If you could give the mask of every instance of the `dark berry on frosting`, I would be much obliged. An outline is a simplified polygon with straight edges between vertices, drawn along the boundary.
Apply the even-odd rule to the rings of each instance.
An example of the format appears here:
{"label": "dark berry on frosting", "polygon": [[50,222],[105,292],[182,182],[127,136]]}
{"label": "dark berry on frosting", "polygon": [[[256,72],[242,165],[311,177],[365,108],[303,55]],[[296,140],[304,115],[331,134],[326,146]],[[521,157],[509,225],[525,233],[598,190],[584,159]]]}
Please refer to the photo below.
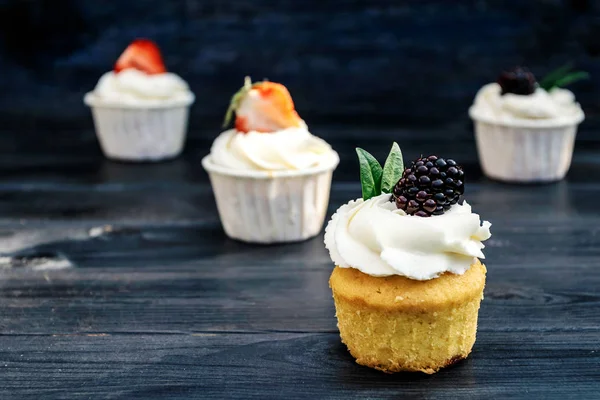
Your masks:
{"label": "dark berry on frosting", "polygon": [[464,192],[464,172],[461,166],[451,159],[445,159],[433,155],[420,158],[414,161],[409,168],[406,168],[401,178],[394,187],[392,199],[398,208],[403,210],[408,214],[423,217],[442,214],[459,201]]}
{"label": "dark berry on frosting", "polygon": [[521,67],[516,67],[507,71],[503,71],[498,78],[497,82],[500,86],[502,95],[509,93],[520,95],[529,95],[534,93],[537,86],[536,78],[528,69]]}

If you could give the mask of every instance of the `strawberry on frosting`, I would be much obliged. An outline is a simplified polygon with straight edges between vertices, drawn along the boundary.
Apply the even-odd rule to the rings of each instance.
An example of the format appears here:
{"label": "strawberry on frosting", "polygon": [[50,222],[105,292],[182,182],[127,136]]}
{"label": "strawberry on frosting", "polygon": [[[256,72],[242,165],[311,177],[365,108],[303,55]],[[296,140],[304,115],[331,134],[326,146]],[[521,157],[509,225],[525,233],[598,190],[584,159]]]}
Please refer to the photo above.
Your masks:
{"label": "strawberry on frosting", "polygon": [[132,68],[144,72],[149,75],[165,73],[167,71],[163,61],[161,53],[157,45],[153,41],[146,39],[136,39],[128,46],[118,59],[114,67],[114,72],[118,73],[126,69]]}
{"label": "strawberry on frosting", "polygon": [[303,122],[295,110],[293,101],[289,92],[285,86],[278,83],[267,81],[252,83],[249,77],[246,77],[244,86],[233,96],[225,118],[224,127],[228,126],[235,112],[235,129],[239,132],[247,133],[253,131],[267,133],[275,132],[289,128],[302,126]]}

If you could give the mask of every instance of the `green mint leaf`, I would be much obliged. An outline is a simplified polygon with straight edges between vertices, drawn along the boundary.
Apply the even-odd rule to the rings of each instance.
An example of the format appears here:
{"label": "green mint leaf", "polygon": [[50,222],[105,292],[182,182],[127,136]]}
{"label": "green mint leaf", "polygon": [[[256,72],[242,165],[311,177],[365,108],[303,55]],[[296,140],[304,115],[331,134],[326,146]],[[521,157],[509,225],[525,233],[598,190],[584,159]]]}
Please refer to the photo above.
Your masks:
{"label": "green mint leaf", "polygon": [[563,87],[578,81],[589,78],[589,74],[587,72],[579,71],[578,72],[574,72],[562,77],[556,81],[555,81],[554,85],[551,89],[555,87]]}
{"label": "green mint leaf", "polygon": [[231,122],[234,113],[238,108],[240,103],[243,98],[252,87],[252,83],[250,77],[246,77],[244,82],[244,86],[233,95],[232,97],[224,119],[223,128],[226,128]]}
{"label": "green mint leaf", "polygon": [[362,196],[365,201],[377,195],[381,194],[381,180],[383,171],[381,166],[377,160],[369,153],[361,148],[357,148],[356,151],[359,159],[360,171],[360,176],[362,191]]}
{"label": "green mint leaf", "polygon": [[569,63],[552,71],[545,76],[539,84],[541,88],[547,91],[555,87],[555,82],[563,77],[569,73],[573,67],[572,63]]}
{"label": "green mint leaf", "polygon": [[386,193],[391,193],[394,187],[401,178],[404,169],[402,153],[398,144],[394,142],[389,154],[384,165],[381,184],[381,192]]}

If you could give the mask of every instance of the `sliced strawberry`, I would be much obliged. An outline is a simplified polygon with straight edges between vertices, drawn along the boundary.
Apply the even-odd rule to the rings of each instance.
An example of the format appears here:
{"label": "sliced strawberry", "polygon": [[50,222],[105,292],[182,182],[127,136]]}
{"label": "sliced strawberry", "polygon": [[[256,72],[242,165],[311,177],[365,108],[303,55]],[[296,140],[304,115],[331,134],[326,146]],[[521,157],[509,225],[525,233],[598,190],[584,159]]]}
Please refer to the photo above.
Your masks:
{"label": "sliced strawberry", "polygon": [[236,131],[241,132],[247,133],[251,130],[248,125],[248,122],[246,118],[238,116],[236,116],[236,118],[234,126],[236,130]]}
{"label": "sliced strawberry", "polygon": [[289,92],[285,86],[281,84],[267,81],[259,82],[252,84],[250,78],[246,78],[244,87],[237,92],[233,97],[226,115],[224,127],[230,124],[234,111],[236,116],[235,127],[237,131],[246,133],[251,131],[264,132],[273,132],[292,127],[298,127],[302,125],[302,121],[295,110],[293,101]]}
{"label": "sliced strawberry", "polygon": [[166,69],[159,48],[153,41],[146,39],[136,39],[128,46],[115,63],[114,70],[117,73],[125,69],[133,68],[148,74],[158,74],[166,72]]}

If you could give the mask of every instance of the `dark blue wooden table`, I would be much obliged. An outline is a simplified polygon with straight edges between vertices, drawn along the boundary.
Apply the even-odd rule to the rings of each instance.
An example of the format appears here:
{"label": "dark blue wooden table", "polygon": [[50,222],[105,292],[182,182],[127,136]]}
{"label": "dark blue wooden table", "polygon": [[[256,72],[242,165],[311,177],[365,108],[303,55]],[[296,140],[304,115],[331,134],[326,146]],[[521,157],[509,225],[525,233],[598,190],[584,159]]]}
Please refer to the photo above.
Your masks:
{"label": "dark blue wooden table", "polygon": [[0,145],[10,149],[0,159],[0,399],[132,399],[237,398],[241,399],[418,398],[556,398],[591,399],[600,396],[600,167],[597,144],[579,142],[574,165],[566,181],[542,186],[511,186],[487,181],[479,173],[472,141],[434,141],[405,141],[401,131],[377,131],[368,142],[353,140],[352,130],[319,130],[327,139],[339,138],[335,144],[343,161],[335,176],[329,213],[343,203],[359,196],[353,147],[360,144],[382,157],[392,138],[398,138],[408,159],[427,151],[461,159],[469,176],[466,198],[492,224],[493,237],[487,243],[488,281],[482,305],[477,343],[470,359],[432,376],[417,374],[388,375],[356,365],[339,339],[328,281],[332,266],[321,236],[302,243],[277,246],[254,246],[230,240],[222,233],[208,180],[199,163],[209,142],[192,138],[182,159],[155,165],[118,164],[102,159],[90,133],[58,132],[36,144],[0,136]]}

